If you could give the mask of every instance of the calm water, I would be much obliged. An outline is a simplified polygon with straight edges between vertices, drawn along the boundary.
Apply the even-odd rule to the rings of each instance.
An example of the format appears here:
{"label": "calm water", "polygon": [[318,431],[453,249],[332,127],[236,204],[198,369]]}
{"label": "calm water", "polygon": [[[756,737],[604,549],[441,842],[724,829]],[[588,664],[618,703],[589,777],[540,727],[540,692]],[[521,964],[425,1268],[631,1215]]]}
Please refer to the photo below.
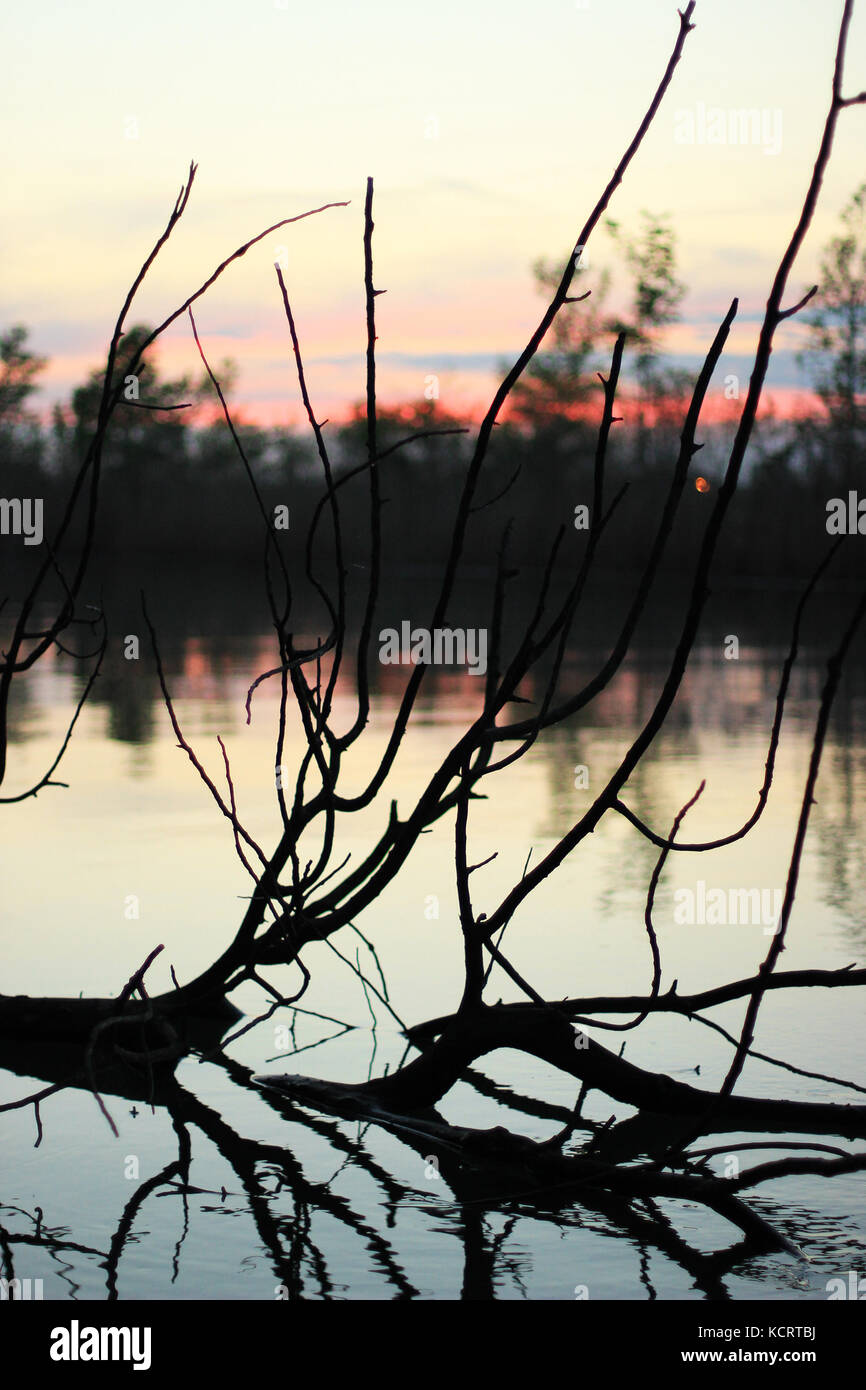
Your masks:
{"label": "calm water", "polygon": [[[3,1225],[19,1278],[43,1279],[45,1299],[273,1299],[284,1288],[292,1297],[354,1299],[487,1297],[568,1300],[584,1284],[591,1298],[825,1299],[827,1279],[865,1268],[863,1178],[791,1178],[761,1187],[751,1202],[811,1258],[807,1264],[788,1254],[709,1262],[740,1239],[735,1228],[693,1203],[658,1201],[665,1226],[650,1226],[641,1207],[619,1213],[568,1202],[543,1206],[523,1192],[493,1202],[454,1191],[420,1151],[385,1131],[300,1107],[275,1109],[248,1079],[267,1070],[354,1081],[398,1066],[407,1049],[397,1022],[325,943],[304,953],[313,978],[298,1014],[283,1010],[229,1047],[227,1056],[180,1063],[175,1111],[108,1093],[116,1140],[87,1092],[66,1091],[43,1102],[40,1148],[32,1108],[0,1116]],[[114,995],[157,942],[166,946],[148,977],[152,993],[197,974],[231,939],[250,888],[228,830],[171,733],[144,642],[140,661],[124,661],[120,635],[59,774],[69,785],[2,811],[2,993]],[[687,839],[712,838],[739,826],[752,810],[759,785],[794,595],[781,591],[716,599],[672,717],[628,787],[627,803],[661,831],[705,777],[708,789],[685,823]],[[243,821],[264,847],[274,843],[274,690],[264,687],[247,728],[242,705],[251,676],[273,663],[262,605],[251,583],[240,577],[156,590],[152,608],[180,721],[214,778],[223,786],[217,733],[225,738]],[[490,910],[519,875],[528,853],[540,858],[588,804],[650,711],[662,677],[678,596],[658,610],[617,679],[580,719],[552,733],[471,807],[471,861],[499,856],[472,878],[476,910]],[[817,605],[794,678],[770,808],[750,838],[712,855],[675,855],[660,885],[655,915],[663,962],[662,986],[689,992],[753,973],[770,941],[761,925],[717,926],[676,921],[677,890],[783,888],[828,648],[852,601],[846,596]],[[643,922],[645,892],[657,853],[622,819],[611,817],[524,906],[507,931],[510,958],[547,997],[647,991],[652,973]],[[834,710],[783,968],[835,968],[866,959],[863,908],[866,684],[861,643]],[[423,837],[406,871],[357,923],[376,946],[395,1013],[408,1025],[453,1009],[460,998],[462,958],[453,885],[452,821]],[[814,990],[771,994],[762,1006],[756,1047],[803,1069],[863,1083],[864,1017],[855,990]],[[502,1125],[539,1139],[557,1131],[576,1097],[575,1081],[523,1055],[502,1051],[488,1058],[440,1104],[444,1118],[472,1126]],[[9,794],[26,786],[50,762],[81,683],[67,658],[42,663],[15,703]],[[388,793],[405,809],[474,706],[480,684],[466,673],[433,671]],[[625,1037],[629,1060],[712,1089],[725,1073],[731,1048],[715,1030],[661,1015]],[[750,1059],[738,1087],[742,1094],[859,1102],[858,1092]],[[373,722],[347,772],[347,786],[362,787],[388,734],[405,672],[379,669]],[[31,1093],[63,1067],[64,1055],[49,1044],[25,1066],[7,1041],[0,1052],[3,1101]],[[564,682],[574,688],[598,667],[611,614],[598,608],[580,634]],[[387,799],[341,826],[336,859],[360,857],[382,832]],[[348,929],[333,944],[378,980],[367,947]],[[593,1093],[583,1109],[590,1120],[626,1117],[629,1109]],[[120,595],[114,633],[141,631],[133,599]],[[712,1009],[714,1021],[738,1033],[745,1007],[741,1001]],[[187,1141],[191,1158],[187,1190],[169,1166]],[[233,997],[244,1011],[262,1012],[264,996],[247,986]],[[337,725],[353,717],[353,689],[339,689]],[[506,976],[493,974],[489,997],[517,998]],[[271,977],[290,993],[298,973],[285,968]],[[724,660],[724,639],[739,635],[739,660]],[[285,762],[292,766],[302,741],[293,729]],[[574,786],[578,766],[588,769],[589,790]]]}

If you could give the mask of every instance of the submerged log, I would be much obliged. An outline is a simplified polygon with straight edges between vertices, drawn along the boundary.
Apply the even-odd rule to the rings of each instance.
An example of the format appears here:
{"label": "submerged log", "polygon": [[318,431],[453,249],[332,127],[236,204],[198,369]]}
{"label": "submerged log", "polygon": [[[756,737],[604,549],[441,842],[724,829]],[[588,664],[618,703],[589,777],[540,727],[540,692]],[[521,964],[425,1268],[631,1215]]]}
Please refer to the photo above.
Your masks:
{"label": "submerged log", "polygon": [[[86,1042],[95,1028],[117,1015],[118,999],[105,998],[37,997],[22,995],[12,996],[0,995],[0,1036],[76,1042]],[[149,1008],[139,1000],[129,1001],[122,1008],[123,1027],[135,1023],[148,1028],[149,1019],[167,1018],[178,1031],[195,1030],[195,1019],[221,1021],[227,1026],[243,1016],[224,996],[215,995],[207,999],[198,999],[191,1003],[181,989],[149,999]]]}
{"label": "submerged log", "polygon": [[439,1159],[444,1177],[458,1168],[461,1187],[464,1169],[473,1169],[488,1177],[488,1195],[536,1198],[553,1191],[561,1198],[579,1199],[580,1194],[602,1191],[622,1199],[662,1196],[700,1202],[716,1211],[744,1234],[756,1251],[785,1250],[801,1259],[806,1258],[797,1245],[742,1201],[723,1178],[665,1171],[652,1162],[623,1168],[592,1155],[561,1152],[558,1146],[513,1133],[501,1126],[480,1130],[449,1124],[431,1113],[407,1115],[389,1111],[362,1086],[353,1087],[304,1076],[287,1074],[278,1076],[253,1075],[252,1083],[294,1101],[351,1118],[361,1117],[393,1131],[428,1159]]}
{"label": "submerged log", "polygon": [[[735,1129],[834,1134],[852,1138],[866,1138],[866,1105],[792,1101],[732,1095],[723,1098],[660,1073],[648,1072],[605,1048],[571,1025],[567,1018],[547,1007],[515,1011],[495,1005],[454,1017],[437,1042],[401,1070],[358,1087],[330,1085],[331,1099],[362,1106],[372,1102],[388,1112],[422,1112],[438,1102],[473,1061],[501,1048],[520,1050],[578,1078],[584,1084],[644,1113],[699,1120],[703,1132]],[[278,1082],[281,1078],[257,1077],[258,1084]],[[298,1078],[285,1078],[297,1087]]]}

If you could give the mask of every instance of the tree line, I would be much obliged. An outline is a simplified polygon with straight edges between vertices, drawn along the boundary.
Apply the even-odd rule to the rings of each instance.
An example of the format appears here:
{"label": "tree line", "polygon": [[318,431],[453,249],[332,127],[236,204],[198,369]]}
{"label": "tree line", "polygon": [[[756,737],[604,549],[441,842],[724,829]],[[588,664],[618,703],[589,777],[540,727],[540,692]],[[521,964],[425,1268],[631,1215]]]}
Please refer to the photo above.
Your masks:
{"label": "tree line", "polygon": [[[599,375],[607,375],[615,336],[625,333],[623,418],[611,435],[608,469],[613,484],[626,489],[617,513],[615,545],[599,553],[598,565],[633,572],[646,560],[645,518],[657,506],[674,458],[693,373],[671,364],[665,353],[665,330],[677,321],[686,288],[677,275],[676,236],[667,218],[645,212],[638,232],[629,238],[612,218],[605,224],[628,284],[627,304],[611,310],[611,271],[592,276],[591,294],[575,293],[556,319],[546,343],[514,390],[509,412],[494,431],[487,496],[478,505],[466,540],[469,561],[488,566],[498,544],[502,509],[514,518],[509,551],[520,564],[540,563],[547,550],[552,515],[567,529],[587,527],[596,434],[603,398]],[[815,408],[803,419],[762,418],[723,559],[727,572],[741,576],[802,577],[826,545],[828,504],[866,489],[861,462],[866,442],[866,187],[863,183],[842,212],[839,232],[824,248],[819,289],[803,317],[806,339],[798,360],[814,392]],[[153,551],[179,557],[259,555],[261,548],[260,518],[250,505],[248,485],[224,421],[202,419],[215,397],[209,379],[164,377],[152,347],[134,375],[127,371],[151,329],[139,324],[124,335],[115,367],[124,395],[105,442],[99,548],[115,552]],[[383,466],[387,504],[382,512],[388,562],[396,566],[435,566],[447,547],[461,474],[471,448],[472,423],[445,409],[439,400],[423,399],[401,409],[378,408],[382,453],[410,433],[453,429],[394,452]],[[97,421],[103,374],[96,369],[45,422],[32,407],[46,360],[33,351],[23,324],[0,333],[0,452],[3,496],[44,498],[47,518],[58,512]],[[311,439],[289,430],[239,422],[236,427],[266,506],[284,528],[305,537],[323,487]],[[667,570],[688,568],[732,426],[716,423],[703,428],[702,479],[687,500]],[[364,411],[359,404],[344,422],[327,426],[336,477],[364,458]],[[346,508],[346,557],[358,563],[364,546],[358,508]],[[538,290],[548,297],[563,268],[540,260],[533,268]],[[224,361],[216,374],[228,400],[237,377],[235,364]],[[857,571],[856,547],[849,546],[838,567],[841,574]],[[577,288],[590,282],[580,247],[575,250]],[[361,476],[346,483],[347,499],[365,483]]]}

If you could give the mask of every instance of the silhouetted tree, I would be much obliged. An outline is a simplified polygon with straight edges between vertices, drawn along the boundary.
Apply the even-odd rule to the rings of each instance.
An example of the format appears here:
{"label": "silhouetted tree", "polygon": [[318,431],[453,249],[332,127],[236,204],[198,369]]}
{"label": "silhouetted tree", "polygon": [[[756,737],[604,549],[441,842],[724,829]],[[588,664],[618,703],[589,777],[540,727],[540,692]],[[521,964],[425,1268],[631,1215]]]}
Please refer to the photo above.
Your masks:
{"label": "silhouetted tree", "polygon": [[13,326],[0,335],[0,427],[5,428],[32,421],[32,416],[27,408],[28,401],[37,388],[37,379],[47,364],[47,359],[32,352],[26,346],[29,330],[21,324]]}
{"label": "silhouetted tree", "polygon": [[863,476],[863,452],[866,445],[866,182],[857,189],[841,214],[842,231],[827,244],[821,259],[821,282],[810,313],[803,317],[809,331],[807,348],[799,355],[800,364],[806,368],[826,413],[825,421],[809,421],[801,433],[809,448],[810,470],[828,484],[841,489],[856,486]]}
{"label": "silhouetted tree", "polygon": [[[0,998],[0,1028],[42,1046],[47,1034],[81,1042],[85,1057],[48,1089],[0,1107],[37,1106],[65,1084],[97,1086],[95,1067],[138,1070],[134,1080],[174,1063],[194,1046],[191,1022],[204,1011],[226,1014],[226,997],[242,983],[255,983],[265,995],[265,1011],[222,1040],[224,1045],[302,998],[324,943],[358,921],[406,871],[423,835],[445,817],[453,821],[456,910],[451,926],[464,956],[464,981],[451,1013],[405,1028],[419,1055],[385,1075],[354,1083],[270,1075],[253,1078],[276,1106],[290,1100],[372,1121],[436,1155],[459,1191],[465,1192],[465,1170],[496,1175],[508,1188],[586,1201],[671,1197],[704,1203],[765,1250],[791,1248],[785,1237],[738,1197],[741,1191],[790,1173],[840,1174],[866,1168],[862,1152],[839,1150],[753,1165],[725,1179],[707,1174],[706,1158],[753,1146],[730,1136],[723,1149],[693,1149],[700,1133],[782,1130],[799,1134],[866,1135],[866,1106],[735,1095],[768,990],[821,986],[846,989],[866,984],[864,969],[777,971],[785,945],[832,705],[849,648],[866,611],[866,594],[853,606],[827,667],[778,920],[757,973],[690,996],[662,986],[663,964],[653,917],[656,889],[670,854],[711,852],[745,839],[763,814],[773,787],[776,755],[805,606],[833,553],[822,563],[796,607],[754,810],[711,841],[681,838],[682,821],[704,790],[703,782],[667,827],[652,827],[635,811],[632,778],[665,725],[680,691],[716,573],[718,544],[738,488],[778,328],[805,303],[785,303],[790,272],[807,234],[842,111],[866,98],[842,96],[841,79],[852,0],[846,0],[824,133],[799,215],[769,292],[749,380],[720,485],[705,511],[678,621],[637,734],[534,863],[511,864],[502,896],[471,876],[489,862],[471,863],[471,807],[510,765],[529,754],[545,731],[563,727],[600,696],[624,668],[687,497],[703,407],[737,312],[736,299],[726,311],[691,390],[661,506],[642,518],[650,539],[648,554],[599,666],[579,690],[563,681],[564,663],[580,631],[597,555],[615,545],[622,492],[609,487],[607,461],[628,329],[618,331],[602,393],[587,530],[576,535],[553,510],[540,574],[529,585],[529,615],[515,624],[509,520],[502,517],[474,707],[448,734],[448,749],[408,793],[394,773],[407,731],[425,718],[418,701],[436,657],[416,653],[409,657],[392,724],[370,759],[353,755],[365,746],[376,694],[377,630],[384,598],[384,526],[391,464],[424,434],[380,438],[376,391],[376,294],[373,261],[373,182],[368,180],[365,204],[366,395],[360,458],[337,472],[307,387],[289,296],[277,268],[298,380],[322,470],[322,489],[306,541],[306,576],[321,602],[321,638],[299,640],[292,620],[294,592],[282,543],[214,375],[224,417],[261,516],[267,597],[273,631],[273,662],[248,687],[247,710],[264,681],[274,682],[279,701],[274,750],[276,843],[266,851],[241,820],[227,750],[213,778],[183,734],[160,655],[157,633],[145,609],[157,674],[173,733],[222,815],[252,887],[236,933],[196,977],[151,997],[143,981],[158,945],[114,1000]],[[621,818],[659,852],[646,894],[647,990],[637,997],[603,997],[545,996],[512,961],[506,932],[516,913],[607,818]],[[481,1056],[513,1048],[572,1077],[576,1100],[556,1135],[539,1142],[502,1128],[476,1130],[444,1122],[433,1109]],[[474,517],[494,503],[485,493],[497,419],[570,296],[576,266],[569,258],[535,330],[502,380],[471,442],[425,631],[455,636],[452,613]],[[744,1007],[719,1089],[691,1085],[637,1065],[583,1030],[629,1032],[658,1012],[698,1018],[702,1009],[737,999]],[[658,223],[647,229],[636,319],[645,372],[652,366],[653,326],[675,311],[679,291]],[[578,246],[590,238],[656,116],[691,31],[695,0],[688,0],[668,64],[639,127],[583,225]],[[343,541],[346,514],[359,506],[347,489],[362,482],[366,553],[360,577],[350,573]],[[610,1128],[580,1114],[588,1090],[597,1090],[641,1113]],[[200,1106],[179,1095],[163,1073],[161,1094],[216,1133]],[[303,750],[291,771],[284,766],[288,718],[303,731]],[[342,853],[369,813],[379,822],[361,853]],[[328,571],[315,567],[314,539],[321,525],[333,543]],[[256,1157],[222,1132],[221,1137],[248,1175]],[[394,1015],[386,989],[347,963]],[[493,1003],[502,973],[521,998]],[[291,966],[291,994],[276,988],[271,973]],[[360,611],[354,628],[347,620],[350,595]],[[337,698],[348,674],[352,697]]]}

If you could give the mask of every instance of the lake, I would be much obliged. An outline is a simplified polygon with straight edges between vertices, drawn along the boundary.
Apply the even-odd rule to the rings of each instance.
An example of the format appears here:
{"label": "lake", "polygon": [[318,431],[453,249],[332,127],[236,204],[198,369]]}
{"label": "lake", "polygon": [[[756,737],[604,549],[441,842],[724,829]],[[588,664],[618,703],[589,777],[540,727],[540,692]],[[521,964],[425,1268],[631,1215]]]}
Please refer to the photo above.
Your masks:
{"label": "lake", "polygon": [[[249,1079],[273,1071],[351,1082],[397,1068],[408,1050],[401,1028],[453,1010],[460,1001],[463,966],[453,868],[453,815],[422,837],[406,868],[356,924],[375,947],[393,1013],[357,978],[353,964],[383,989],[370,948],[350,927],[303,952],[312,980],[297,1012],[283,1008],[216,1055],[180,1061],[172,1105],[105,1093],[117,1138],[87,1090],[64,1090],[42,1102],[40,1146],[32,1106],[0,1115],[3,1186],[0,1221],[16,1277],[41,1280],[44,1299],[234,1299],[826,1299],[828,1281],[863,1268],[866,1213],[861,1176],[791,1176],[761,1186],[748,1202],[807,1254],[719,1255],[739,1243],[736,1228],[698,1204],[669,1198],[619,1209],[530,1190],[472,1196],[471,1183],[452,1185],[420,1147],[376,1125],[270,1100]],[[231,941],[251,889],[225,821],[172,735],[137,606],[135,576],[116,588],[107,569],[113,642],[57,776],[69,784],[3,809],[3,994],[114,996],[157,943],[166,947],[146,977],[152,994],[194,977]],[[781,586],[713,595],[702,636],[670,718],[626,788],[626,804],[662,834],[703,778],[707,785],[679,838],[712,839],[739,827],[755,807],[796,593]],[[661,988],[687,993],[754,974],[770,944],[766,915],[720,925],[706,908],[710,900],[773,905],[785,883],[827,657],[855,601],[849,592],[815,601],[795,668],[769,807],[749,837],[711,854],[672,854],[664,870],[653,912],[663,967]],[[243,711],[248,684],[275,659],[256,576],[232,569],[178,576],[166,564],[149,583],[148,600],[181,727],[220,788],[226,789],[218,735],[225,739],[241,818],[265,850],[279,835],[274,785],[276,693],[272,680],[257,691],[249,727]],[[663,678],[683,595],[674,584],[651,612],[615,681],[580,715],[542,737],[526,757],[484,784],[489,799],[470,803],[470,862],[492,859],[471,878],[476,911],[488,911],[582,814],[649,714]],[[544,997],[647,993],[653,975],[643,910],[657,851],[622,818],[611,815],[520,908],[505,936],[508,958]],[[866,666],[861,636],[833,709],[782,969],[839,968],[866,960],[866,826],[859,812],[866,783]],[[799,1073],[750,1057],[736,1089],[744,1095],[860,1103],[866,1022],[856,989],[775,990],[762,1002],[755,1048],[800,1068]],[[381,834],[392,796],[403,813],[475,708],[483,681],[464,670],[431,669],[386,796],[340,822],[333,863],[356,862]],[[576,1080],[516,1051],[485,1057],[438,1107],[447,1121],[544,1138],[556,1133],[577,1099]],[[6,795],[27,787],[51,762],[82,686],[71,660],[54,652],[15,690]],[[588,1032],[641,1066],[712,1090],[722,1082],[732,1051],[723,1035],[697,1021],[660,1013],[625,1035]],[[346,787],[361,789],[385,746],[408,667],[375,668],[373,718],[345,767]],[[579,624],[562,679],[565,690],[577,689],[605,658],[625,586]],[[5,1040],[0,1101],[32,1094],[63,1066],[63,1051],[46,1041],[41,1069]],[[425,606],[389,585],[378,625],[424,620]],[[462,621],[483,623],[490,585],[479,578],[456,603]],[[591,1091],[581,1113],[593,1123],[627,1117],[629,1108]],[[707,1012],[714,1022],[738,1036],[746,1003],[737,999]],[[352,722],[356,696],[350,680],[337,686],[336,727]],[[265,994],[246,983],[232,1001],[252,1017],[268,1008]],[[494,966],[486,998],[517,999],[516,986]],[[737,1134],[707,1138],[720,1174]],[[287,994],[299,987],[298,969],[283,966],[268,975]],[[292,724],[283,761],[294,768],[304,737]],[[295,629],[298,640],[319,636],[312,615]],[[139,659],[124,659],[126,636],[141,636]],[[829,1136],[812,1137],[851,1150],[866,1147]],[[187,1180],[168,1165],[188,1155]],[[756,1150],[743,1163],[781,1156]]]}

